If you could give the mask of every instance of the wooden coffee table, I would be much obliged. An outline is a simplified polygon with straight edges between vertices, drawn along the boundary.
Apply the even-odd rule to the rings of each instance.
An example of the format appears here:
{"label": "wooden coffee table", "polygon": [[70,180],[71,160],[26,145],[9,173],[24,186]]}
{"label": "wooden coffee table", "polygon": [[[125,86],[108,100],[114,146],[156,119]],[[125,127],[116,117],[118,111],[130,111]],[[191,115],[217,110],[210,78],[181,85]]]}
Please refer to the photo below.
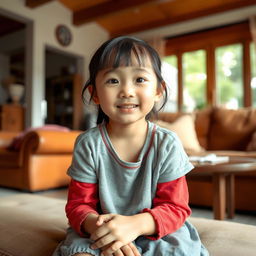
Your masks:
{"label": "wooden coffee table", "polygon": [[234,157],[230,157],[228,162],[222,163],[197,163],[192,162],[195,167],[191,172],[187,174],[187,178],[190,178],[195,180],[199,179],[213,182],[213,204],[214,218],[220,220],[225,219],[226,215],[226,208],[227,210],[227,218],[234,218],[235,206],[235,185],[234,176],[239,173],[252,171],[256,171],[256,158]]}

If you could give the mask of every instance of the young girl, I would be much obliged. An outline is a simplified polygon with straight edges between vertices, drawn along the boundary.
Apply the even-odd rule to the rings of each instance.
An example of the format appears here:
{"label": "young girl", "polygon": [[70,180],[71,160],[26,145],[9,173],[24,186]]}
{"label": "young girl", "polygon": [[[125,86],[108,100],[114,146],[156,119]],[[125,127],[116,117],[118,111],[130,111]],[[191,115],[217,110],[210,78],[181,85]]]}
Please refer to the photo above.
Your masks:
{"label": "young girl", "polygon": [[203,256],[209,254],[202,244],[195,228],[186,220],[191,211],[188,205],[188,191],[185,176],[193,167],[187,157],[177,136],[172,132],[162,128],[148,121],[149,116],[155,112],[155,106],[166,94],[166,88],[161,73],[161,62],[156,51],[143,41],[132,37],[118,37],[105,42],[95,53],[89,66],[90,76],[83,90],[83,94],[88,89],[94,102],[99,108],[98,126],[85,132],[78,137],[75,146],[72,163],[67,173],[71,176],[66,213],[71,227],[67,230],[67,237],[56,250],[55,255],[69,256],[74,255],[85,256],[94,255],[135,256],[143,255],[152,256],[170,255],[181,256]]}

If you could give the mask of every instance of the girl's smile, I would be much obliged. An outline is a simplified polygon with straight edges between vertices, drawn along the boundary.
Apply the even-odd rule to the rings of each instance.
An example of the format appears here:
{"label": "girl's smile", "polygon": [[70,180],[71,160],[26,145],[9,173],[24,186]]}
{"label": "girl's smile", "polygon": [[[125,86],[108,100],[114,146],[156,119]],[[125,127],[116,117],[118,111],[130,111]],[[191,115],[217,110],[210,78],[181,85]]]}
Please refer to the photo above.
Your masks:
{"label": "girl's smile", "polygon": [[118,102],[117,107],[122,113],[126,114],[125,113],[129,114],[130,113],[134,113],[132,112],[136,111],[139,106],[139,104],[133,103],[127,103],[123,102],[125,103],[119,103]]}

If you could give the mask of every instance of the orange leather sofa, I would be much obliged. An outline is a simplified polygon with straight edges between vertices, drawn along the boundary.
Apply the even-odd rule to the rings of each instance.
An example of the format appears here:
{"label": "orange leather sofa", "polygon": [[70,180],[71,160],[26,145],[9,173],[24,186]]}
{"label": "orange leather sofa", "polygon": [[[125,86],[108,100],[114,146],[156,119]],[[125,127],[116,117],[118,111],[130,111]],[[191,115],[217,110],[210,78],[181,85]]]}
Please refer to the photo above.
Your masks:
{"label": "orange leather sofa", "polygon": [[75,139],[82,131],[67,131],[34,130],[27,133],[22,140],[20,145],[19,150],[10,150],[6,148],[10,144],[17,133],[2,131],[0,133],[0,186],[24,190],[33,192],[36,191],[50,189],[65,186],[69,183],[69,178],[66,174],[67,169],[71,163],[72,155]]}
{"label": "orange leather sofa", "polygon": [[[193,119],[195,131],[198,141],[203,150],[200,152],[194,152],[190,150],[187,150],[188,155],[205,155],[211,153],[218,155],[236,156],[256,158],[256,108],[243,108],[236,110],[232,110],[219,107],[214,107],[212,108],[208,108],[191,113],[183,113],[179,112],[175,113],[160,113],[158,119],[170,124],[177,122],[178,118],[187,114],[191,115]],[[240,174],[235,175],[235,206],[237,210],[256,211],[256,170]],[[191,205],[206,206],[212,206],[213,190],[212,183],[202,180],[194,179],[188,175],[187,177],[190,195],[190,201]],[[249,150],[248,145],[252,145],[252,141],[255,148]]]}

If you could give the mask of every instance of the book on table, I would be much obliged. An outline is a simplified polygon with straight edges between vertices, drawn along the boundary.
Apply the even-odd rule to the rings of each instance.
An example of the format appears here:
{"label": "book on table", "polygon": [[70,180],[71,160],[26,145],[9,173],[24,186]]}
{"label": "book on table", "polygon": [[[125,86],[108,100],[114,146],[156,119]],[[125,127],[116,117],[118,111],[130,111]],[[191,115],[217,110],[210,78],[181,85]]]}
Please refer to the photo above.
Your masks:
{"label": "book on table", "polygon": [[229,156],[218,156],[215,154],[207,154],[209,155],[201,156],[189,156],[189,160],[192,162],[203,163],[224,163],[229,161]]}

